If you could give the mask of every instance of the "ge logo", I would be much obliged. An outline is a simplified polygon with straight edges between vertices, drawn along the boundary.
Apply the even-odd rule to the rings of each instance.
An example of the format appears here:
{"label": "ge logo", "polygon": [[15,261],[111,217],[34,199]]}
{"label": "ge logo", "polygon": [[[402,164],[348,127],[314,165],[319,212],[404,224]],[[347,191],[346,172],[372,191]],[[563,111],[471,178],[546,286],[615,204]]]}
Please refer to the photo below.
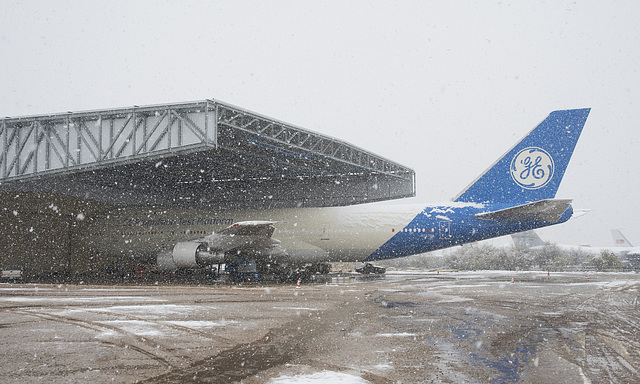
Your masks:
{"label": "ge logo", "polygon": [[550,155],[543,149],[535,147],[531,147],[521,150],[513,159],[511,165],[511,177],[517,184],[526,189],[537,189],[546,185],[552,178],[554,170],[554,162]]}

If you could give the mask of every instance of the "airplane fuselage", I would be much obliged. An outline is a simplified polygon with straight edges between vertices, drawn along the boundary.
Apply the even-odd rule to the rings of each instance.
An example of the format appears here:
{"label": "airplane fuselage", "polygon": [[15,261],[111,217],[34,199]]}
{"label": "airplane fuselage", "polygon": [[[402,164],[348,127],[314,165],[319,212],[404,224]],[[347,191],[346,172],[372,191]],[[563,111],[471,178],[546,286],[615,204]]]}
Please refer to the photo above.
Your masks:
{"label": "airplane fuselage", "polygon": [[[279,240],[281,247],[292,261],[303,263],[312,263],[324,261],[374,261],[417,254],[553,224],[539,220],[489,221],[476,218],[476,214],[507,208],[515,204],[503,204],[451,203],[439,205],[406,205],[384,202],[342,207],[224,211],[207,212],[202,210],[160,207],[137,207],[119,208],[105,213],[90,223],[83,238],[88,248],[111,255],[144,255],[171,249],[177,242],[190,240],[220,231],[232,224],[241,221],[258,220],[273,221],[276,228],[273,238]],[[566,221],[571,215],[570,207],[558,222]]]}
{"label": "airplane fuselage", "polygon": [[573,213],[569,200],[554,198],[590,110],[586,108],[553,112],[467,187],[450,203],[431,205],[403,205],[385,202],[339,207],[229,211],[207,211],[202,209],[174,207],[127,207],[105,212],[87,225],[87,232],[83,237],[88,249],[102,253],[125,256],[157,255],[158,268],[172,269],[204,267],[227,261],[252,260],[268,269],[287,269],[291,263],[325,263],[331,261],[375,261],[412,255],[565,222]]}

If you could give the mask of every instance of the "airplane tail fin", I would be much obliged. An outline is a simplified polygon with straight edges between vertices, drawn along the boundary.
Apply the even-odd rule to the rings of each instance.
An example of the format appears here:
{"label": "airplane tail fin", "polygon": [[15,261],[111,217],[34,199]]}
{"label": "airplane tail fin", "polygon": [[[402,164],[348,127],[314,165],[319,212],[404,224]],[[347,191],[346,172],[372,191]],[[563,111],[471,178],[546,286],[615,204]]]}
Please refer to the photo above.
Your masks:
{"label": "airplane tail fin", "polygon": [[545,243],[537,234],[534,230],[527,231],[511,234],[512,239],[515,245],[522,248],[528,249],[545,245]]}
{"label": "airplane tail fin", "polygon": [[554,198],[591,108],[579,109],[554,111],[463,191],[453,200],[457,202],[529,202]]}
{"label": "airplane tail fin", "polygon": [[612,229],[611,232],[614,240],[615,246],[620,247],[633,247],[626,237],[624,236],[620,230],[616,229]]}

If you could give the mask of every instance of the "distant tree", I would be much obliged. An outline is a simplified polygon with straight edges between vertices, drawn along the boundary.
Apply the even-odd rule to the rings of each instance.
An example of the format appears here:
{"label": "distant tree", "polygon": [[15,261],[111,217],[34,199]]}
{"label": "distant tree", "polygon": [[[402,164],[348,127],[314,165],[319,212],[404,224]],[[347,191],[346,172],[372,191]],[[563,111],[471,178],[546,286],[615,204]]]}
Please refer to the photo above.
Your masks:
{"label": "distant tree", "polygon": [[449,268],[464,270],[525,270],[536,269],[554,271],[562,271],[574,266],[586,265],[594,267],[594,262],[600,270],[621,268],[621,260],[616,257],[598,255],[596,260],[593,255],[581,250],[574,250],[566,251],[553,244],[547,244],[542,247],[534,249],[516,246],[506,247],[497,247],[485,244],[461,247],[450,253],[442,259],[442,264]]}
{"label": "distant tree", "polygon": [[533,264],[536,267],[543,270],[549,270],[552,266],[554,259],[562,254],[562,252],[560,248],[554,244],[546,244],[538,249],[534,250]]}
{"label": "distant tree", "polygon": [[467,270],[469,265],[468,261],[471,257],[471,247],[462,247],[457,249],[449,254],[444,258],[444,265],[449,268],[454,269],[463,270]]}
{"label": "distant tree", "polygon": [[522,257],[523,253],[521,254],[517,248],[513,247],[498,247],[487,244],[462,247],[451,253],[444,258],[444,264],[450,268],[464,270],[522,270],[527,269],[530,264],[529,257]]}
{"label": "distant tree", "polygon": [[572,264],[572,260],[570,256],[566,253],[559,253],[548,263],[544,269],[548,271],[563,271],[567,269]]}
{"label": "distant tree", "polygon": [[471,270],[480,270],[493,269],[491,264],[492,254],[496,248],[489,245],[480,245],[470,249],[469,253],[468,265],[466,269]]}
{"label": "distant tree", "polygon": [[402,268],[431,269],[440,268],[444,266],[444,259],[440,254],[425,253],[416,255],[381,261],[379,264],[389,267]]}
{"label": "distant tree", "polygon": [[589,260],[592,256],[592,254],[588,252],[581,249],[573,249],[566,252],[570,259],[570,265],[574,266],[578,266],[583,265],[585,261]]}
{"label": "distant tree", "polygon": [[516,261],[515,260],[517,270],[527,270],[531,269],[535,262],[536,252],[526,247],[524,247],[515,245],[511,248],[511,252]]}
{"label": "distant tree", "polygon": [[592,258],[588,260],[588,264],[594,267],[599,271],[610,270],[622,270],[622,260],[612,252],[607,250],[603,250],[599,255],[592,256]]}
{"label": "distant tree", "polygon": [[621,258],[610,251],[602,251],[601,255],[604,261],[604,269],[609,270],[609,269],[614,270],[620,270],[624,267],[623,266]]}

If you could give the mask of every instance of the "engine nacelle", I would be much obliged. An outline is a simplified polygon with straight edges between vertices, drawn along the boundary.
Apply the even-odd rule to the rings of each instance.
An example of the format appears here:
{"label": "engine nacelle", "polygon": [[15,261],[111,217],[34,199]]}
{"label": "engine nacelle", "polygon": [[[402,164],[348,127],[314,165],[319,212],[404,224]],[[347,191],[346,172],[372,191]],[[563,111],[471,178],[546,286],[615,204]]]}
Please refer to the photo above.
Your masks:
{"label": "engine nacelle", "polygon": [[172,256],[174,262],[178,268],[194,268],[199,266],[196,260],[196,256],[200,248],[204,248],[204,244],[197,242],[182,242],[176,244],[173,249]]}
{"label": "engine nacelle", "polygon": [[168,271],[175,270],[179,268],[196,268],[224,262],[224,252],[214,249],[210,249],[206,243],[196,242],[180,242],[175,245],[172,252],[166,251],[158,254],[157,262],[159,269]]}
{"label": "engine nacelle", "polygon": [[157,256],[157,266],[160,271],[173,272],[178,268],[173,260],[172,251],[170,250],[160,252]]}

